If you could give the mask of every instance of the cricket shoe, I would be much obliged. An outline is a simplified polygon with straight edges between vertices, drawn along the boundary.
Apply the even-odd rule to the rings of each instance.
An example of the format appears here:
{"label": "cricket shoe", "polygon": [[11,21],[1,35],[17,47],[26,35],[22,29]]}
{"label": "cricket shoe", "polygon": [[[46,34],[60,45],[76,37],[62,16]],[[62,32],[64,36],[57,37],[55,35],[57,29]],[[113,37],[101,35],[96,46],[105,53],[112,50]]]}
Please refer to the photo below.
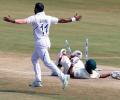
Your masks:
{"label": "cricket shoe", "polygon": [[112,78],[114,78],[120,80],[120,71],[113,71],[111,74]]}
{"label": "cricket shoe", "polygon": [[43,86],[41,81],[35,81],[31,84],[29,84],[29,86],[34,87],[42,87]]}
{"label": "cricket shoe", "polygon": [[65,75],[63,80],[62,81],[62,89],[66,89],[64,88],[67,87],[69,82],[70,76],[71,75]]}

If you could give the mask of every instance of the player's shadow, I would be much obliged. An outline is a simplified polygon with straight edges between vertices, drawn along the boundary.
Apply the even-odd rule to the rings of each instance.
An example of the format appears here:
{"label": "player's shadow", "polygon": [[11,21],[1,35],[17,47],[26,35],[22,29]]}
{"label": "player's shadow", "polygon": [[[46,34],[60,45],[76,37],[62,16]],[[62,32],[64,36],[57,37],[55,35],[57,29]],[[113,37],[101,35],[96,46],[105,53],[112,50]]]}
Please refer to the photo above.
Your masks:
{"label": "player's shadow", "polygon": [[9,89],[3,90],[5,89],[0,89],[0,92],[4,92],[17,93],[22,93],[30,95],[38,95],[43,96],[56,95],[61,95],[58,93],[51,93],[53,92],[49,93],[41,92],[42,91],[38,92],[25,90],[15,90]]}

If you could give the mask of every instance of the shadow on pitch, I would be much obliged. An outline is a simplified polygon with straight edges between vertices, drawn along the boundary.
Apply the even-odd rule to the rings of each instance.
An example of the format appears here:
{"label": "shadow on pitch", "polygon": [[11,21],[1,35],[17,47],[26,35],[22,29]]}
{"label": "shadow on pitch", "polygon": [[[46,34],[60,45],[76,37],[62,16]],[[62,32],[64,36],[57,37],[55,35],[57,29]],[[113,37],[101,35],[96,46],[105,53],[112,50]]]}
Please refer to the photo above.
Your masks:
{"label": "shadow on pitch", "polygon": [[55,95],[59,95],[61,94],[55,93],[51,93],[39,92],[33,91],[21,90],[15,90],[7,89],[9,90],[0,89],[0,92],[4,92],[13,93],[22,93],[30,95],[35,95],[46,96]]}

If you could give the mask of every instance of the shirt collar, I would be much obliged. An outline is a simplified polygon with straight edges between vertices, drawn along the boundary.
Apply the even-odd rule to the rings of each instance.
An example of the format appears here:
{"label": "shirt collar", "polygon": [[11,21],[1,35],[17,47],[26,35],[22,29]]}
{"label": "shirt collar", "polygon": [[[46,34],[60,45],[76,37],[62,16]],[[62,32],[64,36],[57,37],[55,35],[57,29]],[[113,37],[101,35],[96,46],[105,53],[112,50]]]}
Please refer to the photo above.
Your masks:
{"label": "shirt collar", "polygon": [[45,12],[40,12],[38,13],[36,14],[38,15],[45,15]]}

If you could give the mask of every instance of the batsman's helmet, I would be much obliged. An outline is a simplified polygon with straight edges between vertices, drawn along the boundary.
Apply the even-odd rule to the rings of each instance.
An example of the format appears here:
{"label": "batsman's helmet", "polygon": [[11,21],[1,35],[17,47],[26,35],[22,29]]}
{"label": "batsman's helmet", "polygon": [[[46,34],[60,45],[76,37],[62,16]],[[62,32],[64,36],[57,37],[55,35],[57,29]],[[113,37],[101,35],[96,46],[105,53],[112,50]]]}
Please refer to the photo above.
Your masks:
{"label": "batsman's helmet", "polygon": [[35,4],[34,13],[36,14],[43,11],[44,9],[44,4],[42,3],[37,3]]}
{"label": "batsman's helmet", "polygon": [[92,70],[95,70],[96,68],[96,61],[94,59],[90,59],[86,61],[85,67],[88,73],[91,74],[92,74]]}

